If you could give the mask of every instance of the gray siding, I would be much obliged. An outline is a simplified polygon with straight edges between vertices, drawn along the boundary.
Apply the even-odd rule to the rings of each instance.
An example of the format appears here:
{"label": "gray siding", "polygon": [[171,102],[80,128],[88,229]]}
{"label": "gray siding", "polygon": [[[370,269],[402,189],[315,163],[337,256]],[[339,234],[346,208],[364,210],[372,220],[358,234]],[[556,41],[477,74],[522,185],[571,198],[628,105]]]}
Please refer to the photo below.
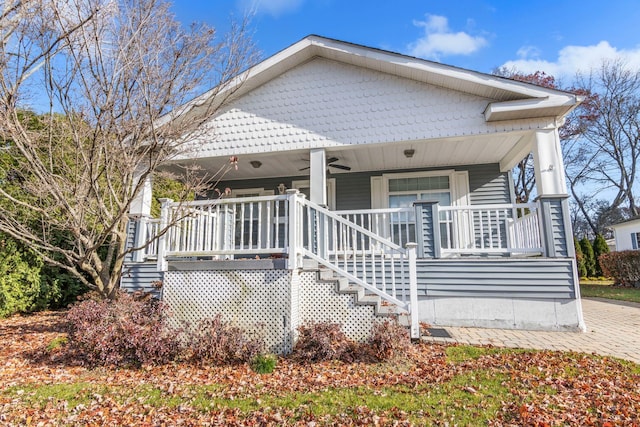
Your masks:
{"label": "gray siding", "polygon": [[459,168],[455,170],[467,170],[469,174],[469,181],[470,201],[471,205],[488,204],[511,203],[508,174],[500,172],[498,164],[485,164],[481,165],[476,165]]}
{"label": "gray siding", "polygon": [[568,256],[567,239],[567,235],[564,223],[563,212],[563,200],[559,199],[552,199],[554,200],[543,201],[544,214],[549,216],[549,221],[552,233],[547,235],[552,237],[552,242],[553,250],[556,256]]}
{"label": "gray siding", "polygon": [[[469,176],[470,204],[511,203],[510,196],[508,174],[500,172],[498,164],[483,164],[481,165],[466,165],[453,167],[457,171],[468,171]],[[371,209],[371,176],[381,176],[384,173],[396,173],[450,169],[451,167],[444,168],[414,169],[333,174],[329,177],[336,179],[336,210]],[[277,195],[277,186],[282,182],[290,189],[293,180],[304,180],[309,176],[298,176],[296,177],[285,177],[227,181],[219,183],[218,188],[223,189],[227,187],[234,189],[261,188],[268,190],[274,190]],[[208,196],[215,196],[212,190]]]}
{"label": "gray siding", "polygon": [[[127,230],[127,236],[126,247],[127,249],[133,247],[135,241],[137,229],[137,222],[135,219],[131,219],[128,223]],[[128,253],[125,257],[125,263],[132,261],[133,257],[133,253]]]}
{"label": "gray siding", "polygon": [[145,262],[143,263],[126,263],[123,267],[123,274],[121,279],[120,288],[126,291],[131,292],[140,291],[152,293],[155,297],[160,297],[160,288],[156,285],[163,280],[163,272],[157,271],[157,266],[156,262]]}
{"label": "gray siding", "polygon": [[416,230],[418,241],[418,257],[422,258],[427,257],[435,257],[439,255],[435,253],[440,249],[435,246],[436,239],[434,227],[434,222],[433,205],[429,203],[419,203],[416,207],[416,217],[417,219]]}
{"label": "gray siding", "polygon": [[[417,259],[418,293],[420,297],[481,297],[514,298],[535,298],[540,299],[575,298],[573,267],[572,260],[566,259]],[[408,288],[403,283],[400,273],[400,264],[396,260],[396,290],[399,295],[408,294]],[[389,263],[385,268],[385,280],[388,285],[387,291],[391,293],[391,267]],[[381,277],[373,278],[369,266],[367,266],[367,282],[382,284]],[[362,266],[356,265],[357,276],[362,277]],[[353,268],[349,264],[348,268],[353,275]]]}
{"label": "gray siding", "polygon": [[418,272],[419,291],[421,295],[436,296],[537,298],[575,298],[573,270],[572,260],[529,259],[523,260],[504,259],[496,260],[418,260],[417,268]]}
{"label": "gray siding", "polygon": [[[136,263],[132,261],[132,254],[130,253],[125,258],[120,285],[120,288],[129,292],[140,291],[149,292],[159,298],[160,292],[157,286],[153,285],[163,280],[163,273],[157,271],[157,262],[152,262]],[[127,244],[127,248],[131,248],[134,242],[137,229],[135,220],[131,220],[128,225]]]}

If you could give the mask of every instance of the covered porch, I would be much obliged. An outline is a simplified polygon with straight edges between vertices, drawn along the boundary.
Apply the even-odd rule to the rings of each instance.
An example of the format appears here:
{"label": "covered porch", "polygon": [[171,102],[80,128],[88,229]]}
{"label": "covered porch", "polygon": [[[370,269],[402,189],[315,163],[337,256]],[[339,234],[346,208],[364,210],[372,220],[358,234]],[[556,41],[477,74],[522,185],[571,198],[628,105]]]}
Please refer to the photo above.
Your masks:
{"label": "covered porch", "polygon": [[[558,298],[574,299],[576,295],[567,207],[557,131],[536,131],[513,139],[514,143],[501,149],[507,153],[497,162],[495,150],[486,165],[448,165],[443,154],[427,156],[416,165],[417,149],[401,148],[401,157],[415,167],[398,170],[363,171],[346,159],[369,155],[369,162],[377,161],[382,168],[387,161],[385,156],[371,156],[371,148],[354,148],[350,151],[308,150],[308,166],[299,160],[301,153],[282,153],[279,157],[283,173],[304,172],[303,176],[259,176],[273,173],[265,168],[272,156],[251,156],[246,162],[260,162],[239,168],[244,178],[221,183],[233,189],[229,197],[182,202],[163,199],[160,218],[152,218],[145,212],[137,212],[134,246],[143,248],[133,254],[132,262],[152,266],[161,274],[182,261],[212,266],[211,262],[257,259],[282,259],[281,266],[290,271],[303,269],[311,263],[333,271],[335,275],[411,315],[412,335],[418,335],[421,300],[431,296],[455,296]],[[539,197],[531,203],[514,203],[509,177],[510,169],[529,148],[534,154]],[[357,187],[366,181],[370,184],[359,188],[368,197],[344,197],[340,189]],[[142,209],[149,208],[152,185],[150,181],[138,204]],[[363,209],[334,209],[345,205],[345,201]],[[540,267],[550,268],[544,276],[535,271]],[[344,166],[335,171],[330,165],[335,163]],[[528,279],[532,274],[541,276],[540,280]],[[444,153],[433,144],[434,153]],[[201,159],[204,164],[215,159]]]}

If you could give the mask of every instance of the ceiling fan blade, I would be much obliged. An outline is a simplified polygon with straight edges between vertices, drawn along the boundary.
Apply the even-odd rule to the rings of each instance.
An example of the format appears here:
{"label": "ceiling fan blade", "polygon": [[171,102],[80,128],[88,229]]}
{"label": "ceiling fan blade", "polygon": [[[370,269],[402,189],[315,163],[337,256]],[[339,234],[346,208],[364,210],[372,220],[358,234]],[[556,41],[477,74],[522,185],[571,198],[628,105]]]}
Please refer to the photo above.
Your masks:
{"label": "ceiling fan blade", "polygon": [[310,169],[309,165],[308,167],[305,167],[298,170],[301,171],[302,171]]}
{"label": "ceiling fan blade", "polygon": [[329,164],[335,162],[339,160],[339,158],[335,157],[331,157],[327,159],[326,158],[326,163]]}
{"label": "ceiling fan blade", "polygon": [[327,166],[331,167],[347,171],[350,171],[351,169],[351,167],[346,166],[338,164],[330,164]]}

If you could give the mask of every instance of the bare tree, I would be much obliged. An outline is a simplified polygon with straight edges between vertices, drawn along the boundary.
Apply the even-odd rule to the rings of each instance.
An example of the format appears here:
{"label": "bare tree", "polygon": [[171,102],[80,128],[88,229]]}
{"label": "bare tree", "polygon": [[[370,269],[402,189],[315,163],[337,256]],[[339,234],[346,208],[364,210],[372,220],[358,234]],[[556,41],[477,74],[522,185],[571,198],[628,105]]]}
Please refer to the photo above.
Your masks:
{"label": "bare tree", "polygon": [[[66,269],[91,288],[110,298],[117,288],[125,255],[129,206],[143,186],[144,180],[170,159],[192,148],[188,143],[204,122],[208,121],[242,82],[235,77],[255,60],[255,51],[247,34],[246,22],[235,24],[229,33],[219,37],[208,25],[193,25],[186,30],[174,17],[169,4],[161,0],[11,0],[0,3],[0,140],[5,142],[0,160],[0,230],[29,246],[50,263]],[[46,111],[30,112],[28,100],[46,105]],[[215,88],[194,99],[208,87]]]}
{"label": "bare tree", "polygon": [[580,86],[598,95],[595,104],[596,113],[595,118],[588,126],[584,135],[589,145],[588,150],[593,153],[585,178],[586,182],[597,185],[600,189],[614,189],[616,194],[610,206],[614,209],[626,203],[630,216],[637,216],[640,212],[636,197],[636,183],[638,162],[640,161],[640,71],[627,68],[621,61],[606,61],[586,78],[579,78]]}
{"label": "bare tree", "polygon": [[[565,118],[565,122],[559,129],[559,134],[561,141],[568,182],[573,196],[578,204],[579,210],[585,212],[586,203],[582,202],[583,197],[579,192],[580,186],[585,180],[585,166],[589,164],[588,158],[593,156],[589,149],[585,147],[580,137],[597,116],[595,105],[598,97],[588,89],[579,87],[573,87],[564,89],[583,98],[583,102]],[[533,158],[530,152],[513,170],[515,195],[518,202],[524,203],[528,202],[535,189],[535,175],[533,165]],[[494,70],[494,74],[515,80],[534,84],[543,87],[560,90],[561,86],[552,75],[547,74],[543,71],[537,71],[531,74],[524,74],[512,69],[500,68]]]}

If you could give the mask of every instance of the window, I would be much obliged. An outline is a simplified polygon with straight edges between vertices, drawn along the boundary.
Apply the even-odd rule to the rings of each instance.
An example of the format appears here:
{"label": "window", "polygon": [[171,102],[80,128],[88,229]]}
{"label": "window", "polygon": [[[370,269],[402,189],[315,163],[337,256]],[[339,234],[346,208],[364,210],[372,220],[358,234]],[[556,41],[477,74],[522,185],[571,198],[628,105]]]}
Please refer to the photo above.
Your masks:
{"label": "window", "polygon": [[[235,205],[236,218],[235,231],[235,235],[236,249],[246,249],[259,248],[258,242],[266,237],[267,230],[265,226],[268,226],[269,220],[265,209],[260,209],[259,203],[255,202],[249,203],[239,203]],[[262,188],[253,188],[249,189],[240,189],[232,191],[231,197],[236,198],[245,198],[274,195],[274,190],[265,190]]]}
{"label": "window", "polygon": [[640,233],[631,233],[631,240],[633,250],[640,249]]}
{"label": "window", "polygon": [[[429,201],[437,201],[444,206],[451,206],[451,201],[450,176],[446,175],[436,175],[432,176],[411,176],[388,179],[388,206],[391,208],[407,208],[413,206],[413,202],[418,200]],[[416,241],[415,230],[415,215],[413,211],[410,212],[402,212],[391,215],[391,236],[395,242],[402,245],[410,241]],[[441,213],[441,236],[447,235],[447,228],[452,225],[444,222],[445,218]]]}
{"label": "window", "polygon": [[[469,204],[469,194],[468,173],[464,171],[449,170],[444,170],[389,174],[371,178],[372,204],[372,209],[397,208],[411,208],[415,200],[430,201],[438,201],[441,206],[460,206]],[[387,237],[402,246],[409,241],[418,241],[415,232],[415,216],[413,211],[390,214],[388,220]],[[471,225],[461,219],[451,220],[445,219],[445,213],[441,213],[440,222],[441,239],[447,237],[456,239],[458,245],[465,244],[462,240],[467,239],[472,232]]]}

